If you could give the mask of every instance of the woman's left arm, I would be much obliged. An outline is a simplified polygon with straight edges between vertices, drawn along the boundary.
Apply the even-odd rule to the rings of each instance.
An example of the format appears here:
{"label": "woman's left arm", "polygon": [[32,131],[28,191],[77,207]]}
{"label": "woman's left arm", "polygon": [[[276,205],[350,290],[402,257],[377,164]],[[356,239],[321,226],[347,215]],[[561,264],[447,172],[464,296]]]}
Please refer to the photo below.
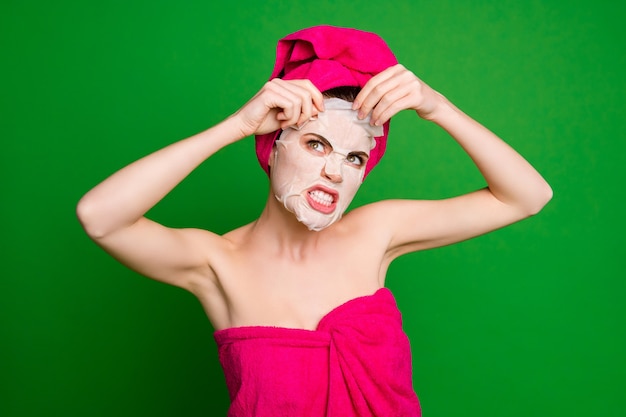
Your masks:
{"label": "woman's left arm", "polygon": [[489,130],[463,112],[401,65],[396,65],[373,77],[356,98],[354,108],[366,115],[371,111],[371,122],[382,125],[395,114],[404,109],[414,109],[420,117],[437,124],[449,133],[472,159],[487,182],[485,189],[457,197],[434,201],[390,201],[377,204],[376,210],[381,210],[391,223],[390,249],[397,255],[408,252],[452,243],[485,233],[538,213],[552,197],[552,189],[538,172],[517,152]]}

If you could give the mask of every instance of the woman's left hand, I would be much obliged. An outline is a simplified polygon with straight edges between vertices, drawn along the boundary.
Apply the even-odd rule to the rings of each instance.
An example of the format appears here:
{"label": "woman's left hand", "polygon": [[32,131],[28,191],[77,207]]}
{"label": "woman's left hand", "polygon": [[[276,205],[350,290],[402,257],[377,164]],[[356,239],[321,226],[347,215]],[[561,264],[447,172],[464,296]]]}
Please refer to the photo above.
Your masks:
{"label": "woman's left hand", "polygon": [[381,72],[369,80],[355,99],[353,108],[359,111],[359,117],[364,119],[371,111],[371,124],[381,125],[388,121],[392,116],[405,109],[414,109],[420,117],[431,120],[438,106],[443,100],[442,96],[427,85],[400,63]]}

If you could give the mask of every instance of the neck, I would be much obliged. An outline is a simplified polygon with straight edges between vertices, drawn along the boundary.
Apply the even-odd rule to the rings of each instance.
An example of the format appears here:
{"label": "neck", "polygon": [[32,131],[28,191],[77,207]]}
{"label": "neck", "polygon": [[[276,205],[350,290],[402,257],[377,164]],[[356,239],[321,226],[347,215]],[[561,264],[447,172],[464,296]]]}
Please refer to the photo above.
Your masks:
{"label": "neck", "polygon": [[253,236],[265,249],[269,249],[280,255],[290,256],[298,259],[317,245],[321,237],[325,235],[324,231],[319,232],[311,231],[303,224],[297,220],[296,216],[285,208],[284,205],[277,200],[271,191],[270,192],[265,207],[260,216],[254,224],[252,231]]}

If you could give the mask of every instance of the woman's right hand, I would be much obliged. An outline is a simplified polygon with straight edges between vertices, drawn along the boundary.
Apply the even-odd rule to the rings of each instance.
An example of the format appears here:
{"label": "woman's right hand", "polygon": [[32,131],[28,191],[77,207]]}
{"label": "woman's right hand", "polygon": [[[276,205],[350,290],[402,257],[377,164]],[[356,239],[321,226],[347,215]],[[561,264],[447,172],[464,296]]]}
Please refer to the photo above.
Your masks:
{"label": "woman's right hand", "polygon": [[264,134],[295,125],[299,126],[324,110],[322,93],[308,80],[284,80],[276,78],[264,84],[262,89],[243,106],[234,116],[238,121],[243,138],[255,134]]}

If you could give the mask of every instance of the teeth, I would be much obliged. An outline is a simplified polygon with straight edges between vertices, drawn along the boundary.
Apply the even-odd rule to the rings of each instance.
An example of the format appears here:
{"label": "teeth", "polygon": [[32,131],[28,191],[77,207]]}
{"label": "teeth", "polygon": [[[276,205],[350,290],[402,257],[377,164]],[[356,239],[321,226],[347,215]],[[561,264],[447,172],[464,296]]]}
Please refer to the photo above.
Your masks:
{"label": "teeth", "polygon": [[313,199],[315,201],[326,206],[330,206],[331,205],[333,201],[333,197],[331,195],[320,190],[314,190],[309,193]]}

